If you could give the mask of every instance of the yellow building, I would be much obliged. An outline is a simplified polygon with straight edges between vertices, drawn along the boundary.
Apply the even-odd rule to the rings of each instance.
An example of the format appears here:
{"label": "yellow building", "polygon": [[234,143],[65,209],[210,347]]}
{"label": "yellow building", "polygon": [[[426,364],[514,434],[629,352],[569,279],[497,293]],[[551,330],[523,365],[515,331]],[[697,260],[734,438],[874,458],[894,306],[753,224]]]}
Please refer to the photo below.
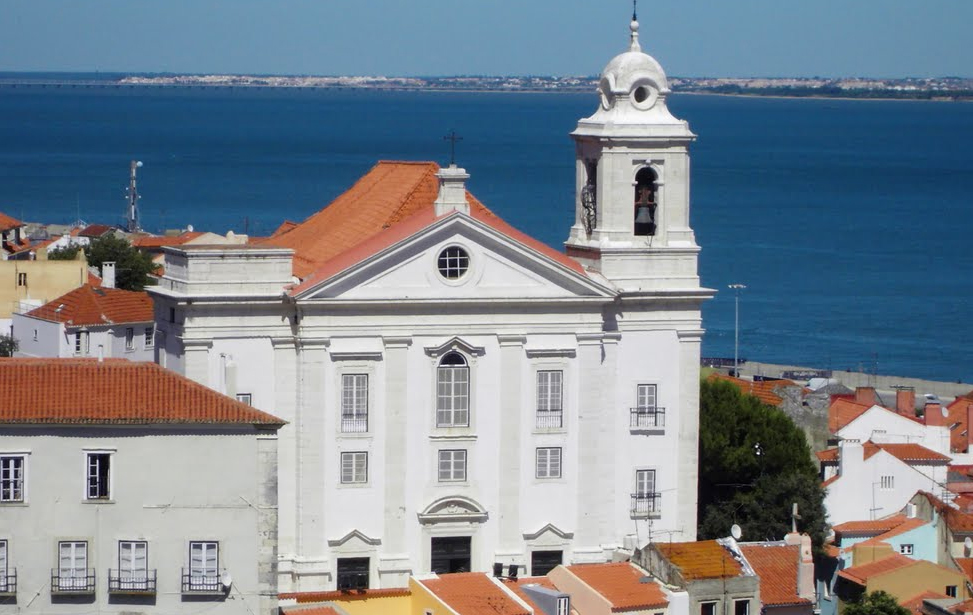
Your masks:
{"label": "yellow building", "polygon": [[47,260],[46,250],[39,250],[36,254],[36,260],[16,260],[12,259],[0,261],[0,320],[9,319],[14,312],[29,307],[29,309],[42,305],[84,284],[88,279],[87,263],[84,254],[80,252],[75,260],[68,261],[58,260]]}

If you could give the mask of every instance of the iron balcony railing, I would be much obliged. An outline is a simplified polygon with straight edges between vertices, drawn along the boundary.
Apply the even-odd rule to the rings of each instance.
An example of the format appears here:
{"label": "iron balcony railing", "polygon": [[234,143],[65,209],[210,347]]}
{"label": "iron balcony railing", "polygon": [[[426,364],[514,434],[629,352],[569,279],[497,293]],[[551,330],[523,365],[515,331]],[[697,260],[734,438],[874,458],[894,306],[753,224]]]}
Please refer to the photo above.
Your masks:
{"label": "iron balcony railing", "polygon": [[96,575],[94,569],[62,571],[53,568],[51,580],[51,591],[55,594],[90,594],[95,592],[96,584]]}
{"label": "iron balcony railing", "polygon": [[341,432],[346,433],[368,433],[368,419],[367,415],[342,415],[341,422]]}
{"label": "iron balcony railing", "polygon": [[108,592],[120,594],[155,594],[157,589],[156,580],[157,582],[156,570],[134,571],[123,571],[110,569],[108,576]]}
{"label": "iron balcony railing", "polygon": [[660,428],[665,426],[665,408],[659,407],[639,407],[630,409],[630,428]]}
{"label": "iron balcony railing", "polygon": [[9,596],[16,595],[17,591],[17,579],[16,568],[8,569],[5,574],[0,574],[0,595],[5,596]]}
{"label": "iron balcony railing", "polygon": [[631,512],[634,517],[644,517],[660,513],[661,511],[661,493],[636,493],[631,495]]}
{"label": "iron balcony railing", "polygon": [[563,427],[563,411],[559,409],[557,410],[538,410],[536,413],[536,428],[541,429],[555,429]]}
{"label": "iron balcony railing", "polygon": [[368,577],[368,573],[345,573],[338,576],[337,589],[342,591],[357,590],[363,590],[368,589],[368,585],[369,581]]}
{"label": "iron balcony railing", "polygon": [[226,569],[215,571],[199,571],[182,569],[182,593],[217,593],[222,594],[225,590],[222,580],[222,576]]}

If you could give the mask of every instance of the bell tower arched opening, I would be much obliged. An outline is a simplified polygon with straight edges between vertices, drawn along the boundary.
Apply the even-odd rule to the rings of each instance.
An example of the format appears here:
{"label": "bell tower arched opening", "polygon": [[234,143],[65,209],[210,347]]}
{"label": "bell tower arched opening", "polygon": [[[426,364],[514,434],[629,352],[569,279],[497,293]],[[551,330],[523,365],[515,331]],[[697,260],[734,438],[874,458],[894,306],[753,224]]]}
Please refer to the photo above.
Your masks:
{"label": "bell tower arched opening", "polygon": [[654,236],[657,228],[658,190],[657,181],[658,177],[655,171],[649,167],[644,167],[638,171],[635,178],[634,219],[634,236]]}

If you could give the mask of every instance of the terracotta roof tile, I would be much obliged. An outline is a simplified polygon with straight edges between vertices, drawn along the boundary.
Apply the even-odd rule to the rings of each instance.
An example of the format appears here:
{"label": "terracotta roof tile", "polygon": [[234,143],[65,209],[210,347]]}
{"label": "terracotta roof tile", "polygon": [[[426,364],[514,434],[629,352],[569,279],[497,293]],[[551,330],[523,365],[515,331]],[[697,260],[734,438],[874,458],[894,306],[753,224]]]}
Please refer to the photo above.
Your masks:
{"label": "terracotta roof tile", "polygon": [[184,244],[203,235],[203,232],[187,231],[175,236],[165,236],[143,235],[133,239],[132,244],[135,248],[145,249],[160,248],[164,246],[175,246]]}
{"label": "terracotta roof tile", "polygon": [[908,566],[914,565],[917,561],[905,556],[897,553],[893,553],[879,560],[860,565],[847,568],[838,572],[838,576],[842,577],[861,586],[866,586],[869,578]]}
{"label": "terracotta roof tile", "polygon": [[961,571],[965,574],[970,581],[973,582],[973,558],[954,558]]}
{"label": "terracotta roof tile", "polygon": [[420,580],[419,582],[457,613],[461,615],[530,615],[526,609],[499,587],[485,573],[456,573],[439,575],[438,578]]}
{"label": "terracotta roof tile", "polygon": [[763,403],[777,407],[781,405],[783,400],[775,391],[781,387],[800,386],[795,382],[788,380],[751,381],[733,377],[717,372],[713,372],[707,379],[711,381],[718,380],[729,382],[736,385],[743,393],[758,397]]}
{"label": "terracotta roof tile", "polygon": [[873,406],[868,405],[855,402],[845,398],[838,398],[829,406],[828,428],[831,434],[835,433],[860,416]]}
{"label": "terracotta roof tile", "polygon": [[739,576],[742,572],[742,567],[731,555],[726,549],[714,540],[705,541],[676,543],[655,543],[656,548],[672,563],[680,568],[683,578],[687,580],[713,578],[723,578]]}
{"label": "terracotta roof tile", "polygon": [[286,615],[343,615],[334,606],[326,605],[319,605],[321,606],[304,607],[306,606],[286,607],[281,607],[281,612]]}
{"label": "terracotta roof tile", "polygon": [[408,596],[412,594],[409,588],[387,588],[385,589],[370,589],[350,591],[342,591],[338,590],[315,592],[287,592],[278,594],[281,600],[294,600],[299,604],[335,601],[349,601]]}
{"label": "terracotta roof tile", "polygon": [[114,227],[102,224],[92,224],[80,230],[78,235],[91,238],[98,238],[115,229]]}
{"label": "terracotta roof tile", "polygon": [[830,448],[820,451],[816,452],[815,455],[821,463],[836,463],[839,458],[839,448]]}
{"label": "terracotta roof tile", "polygon": [[943,594],[932,591],[925,591],[910,598],[900,601],[899,604],[909,610],[915,615],[922,615],[923,601],[927,599],[939,599],[948,598]]}
{"label": "terracotta roof tile", "polygon": [[809,604],[811,601],[798,595],[798,569],[800,562],[800,549],[799,545],[765,544],[740,544],[742,552],[760,579],[760,595],[763,606],[776,606],[802,604]]}
{"label": "terracotta roof tile", "polygon": [[624,612],[664,607],[668,605],[668,600],[657,583],[653,582],[644,583],[640,581],[647,574],[626,561],[619,563],[570,565],[566,569],[606,599],[611,605],[611,612]]}
{"label": "terracotta roof tile", "polygon": [[8,230],[18,228],[25,226],[24,223],[1,212],[0,213],[0,231]]}
{"label": "terracotta roof tile", "polygon": [[925,497],[930,504],[936,509],[938,513],[945,521],[948,527],[954,532],[973,533],[973,514],[967,513],[952,507],[930,493],[924,491],[920,491],[916,494]]}
{"label": "terracotta roof tile", "polygon": [[866,459],[877,453],[880,449],[907,463],[916,462],[923,462],[948,464],[951,458],[914,443],[876,443],[868,442],[864,445]]}
{"label": "terracotta roof tile", "polygon": [[99,288],[102,284],[102,279],[98,276],[93,273],[89,270],[87,273],[87,285],[88,285],[94,288]]}
{"label": "terracotta roof tile", "polygon": [[86,284],[67,293],[38,308],[26,313],[29,316],[53,322],[62,322],[71,326],[89,326],[128,323],[150,322],[154,320],[153,303],[148,293],[141,291],[130,291],[100,287],[96,288]]}
{"label": "terracotta roof tile", "polygon": [[950,611],[959,615],[963,615],[967,613],[973,612],[973,599],[971,599],[949,607]]}
{"label": "terracotta roof tile", "polygon": [[872,544],[889,541],[889,539],[907,532],[927,524],[925,520],[918,518],[906,519],[899,525],[883,533],[863,541],[863,543]]}
{"label": "terracotta roof tile", "polygon": [[840,480],[840,474],[836,474],[821,482],[821,487],[826,487],[832,484],[838,480],[839,478]]}
{"label": "terracotta roof tile", "polygon": [[895,514],[881,519],[873,520],[863,520],[849,521],[836,525],[832,528],[835,533],[877,536],[893,529],[905,522],[908,518],[903,514]]}
{"label": "terracotta roof tile", "polygon": [[152,363],[132,362],[122,359],[7,359],[0,359],[0,424],[175,424],[198,423],[283,425],[283,421]]}
{"label": "terracotta roof tile", "polygon": [[966,452],[968,448],[968,436],[967,411],[969,407],[973,406],[973,399],[965,397],[957,397],[952,403],[947,406],[948,416],[946,419],[946,424],[950,429],[950,447],[953,452]]}

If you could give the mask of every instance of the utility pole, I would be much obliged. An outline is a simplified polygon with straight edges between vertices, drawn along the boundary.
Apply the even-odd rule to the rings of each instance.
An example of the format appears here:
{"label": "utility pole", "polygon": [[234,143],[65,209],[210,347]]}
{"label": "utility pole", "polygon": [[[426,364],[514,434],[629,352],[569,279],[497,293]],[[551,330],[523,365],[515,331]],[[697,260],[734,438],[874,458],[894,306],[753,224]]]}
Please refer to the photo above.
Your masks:
{"label": "utility pole", "polygon": [[740,291],[747,288],[744,284],[736,283],[728,285],[728,288],[735,291],[735,332],[734,355],[734,377],[739,377],[739,305]]}
{"label": "utility pole", "polygon": [[126,216],[127,220],[127,232],[131,233],[135,233],[141,230],[139,222],[138,201],[140,197],[137,192],[136,177],[137,169],[143,166],[142,161],[132,160],[130,164],[130,182],[127,195],[128,205]]}

